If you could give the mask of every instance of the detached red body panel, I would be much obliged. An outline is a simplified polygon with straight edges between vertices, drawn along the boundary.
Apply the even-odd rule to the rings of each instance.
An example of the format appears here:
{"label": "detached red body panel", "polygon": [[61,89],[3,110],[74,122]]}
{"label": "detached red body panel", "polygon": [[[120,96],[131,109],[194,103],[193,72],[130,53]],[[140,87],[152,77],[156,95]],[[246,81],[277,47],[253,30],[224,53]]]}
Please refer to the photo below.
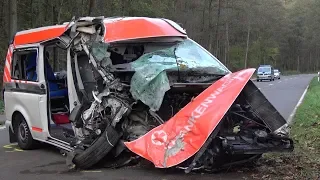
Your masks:
{"label": "detached red body panel", "polygon": [[229,74],[218,80],[190,102],[174,116],[165,123],[153,129],[143,136],[136,140],[131,142],[126,142],[125,145],[133,152],[154,163],[155,166],[159,168],[165,168],[177,165],[183,162],[198,152],[210,135],[215,129],[223,117],[239,95],[253,74],[256,69],[248,69]]}

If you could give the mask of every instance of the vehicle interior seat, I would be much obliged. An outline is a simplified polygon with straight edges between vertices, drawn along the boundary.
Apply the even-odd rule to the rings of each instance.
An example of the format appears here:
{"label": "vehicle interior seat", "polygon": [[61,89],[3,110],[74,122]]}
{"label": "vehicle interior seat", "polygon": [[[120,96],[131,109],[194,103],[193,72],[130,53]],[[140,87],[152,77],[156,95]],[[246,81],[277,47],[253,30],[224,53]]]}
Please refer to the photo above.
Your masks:
{"label": "vehicle interior seat", "polygon": [[37,65],[36,61],[37,57],[37,53],[33,53],[27,57],[27,65],[26,70],[27,80],[30,81],[35,81],[37,80],[36,65]]}
{"label": "vehicle interior seat", "polygon": [[[45,70],[46,76],[48,83],[49,88],[50,106],[51,111],[52,119],[56,124],[65,124],[70,123],[68,119],[68,114],[62,113],[58,113],[61,112],[65,112],[69,110],[66,108],[68,104],[68,92],[67,87],[61,87],[61,85],[59,85],[60,80],[59,80],[55,77],[54,72],[48,61],[49,54],[47,53],[46,52],[45,63]],[[27,58],[27,65],[26,70],[27,80],[34,81],[38,80],[37,79],[37,74],[36,70],[37,66],[37,53],[35,52],[36,53],[29,54]]]}
{"label": "vehicle interior seat", "polygon": [[49,54],[50,53],[46,52],[45,63],[46,72],[46,76],[47,78],[50,91],[50,98],[67,97],[68,95],[68,93],[67,88],[60,88],[58,82],[59,82],[56,78],[54,74],[53,70],[48,61],[49,57]]}
{"label": "vehicle interior seat", "polygon": [[[45,59],[46,69],[46,75],[48,82],[50,92],[49,93],[50,99],[58,97],[66,97],[68,94],[67,88],[59,88],[58,82],[50,65],[48,61],[48,57],[47,55]],[[26,67],[27,80],[34,81],[38,80],[37,79],[37,74],[36,70],[37,64],[37,54],[38,53],[34,52],[27,57],[27,69]]]}

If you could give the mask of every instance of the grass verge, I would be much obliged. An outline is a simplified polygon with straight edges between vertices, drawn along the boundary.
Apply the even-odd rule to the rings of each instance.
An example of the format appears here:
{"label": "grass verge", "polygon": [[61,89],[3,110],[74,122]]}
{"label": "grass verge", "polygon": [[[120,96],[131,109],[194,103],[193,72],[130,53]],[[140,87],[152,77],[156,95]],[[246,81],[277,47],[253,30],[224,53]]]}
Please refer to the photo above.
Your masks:
{"label": "grass verge", "polygon": [[289,180],[294,179],[313,179],[317,180],[320,179],[320,82],[317,82],[317,78],[314,78],[311,82],[306,95],[302,103],[297,110],[295,115],[293,124],[291,126],[291,137],[295,143],[295,150],[291,153],[270,153],[263,156],[258,163],[255,174],[258,179],[285,179]]}

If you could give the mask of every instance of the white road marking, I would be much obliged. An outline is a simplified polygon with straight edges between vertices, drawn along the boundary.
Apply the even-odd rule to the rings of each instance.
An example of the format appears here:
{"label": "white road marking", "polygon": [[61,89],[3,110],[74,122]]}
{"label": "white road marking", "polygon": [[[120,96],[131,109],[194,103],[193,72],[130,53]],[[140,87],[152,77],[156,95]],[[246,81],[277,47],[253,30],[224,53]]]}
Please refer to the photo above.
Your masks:
{"label": "white road marking", "polygon": [[279,83],[283,82],[281,81],[277,82]]}
{"label": "white road marking", "polygon": [[99,173],[103,171],[100,170],[85,170],[80,172],[89,173]]}
{"label": "white road marking", "polygon": [[303,93],[294,109],[290,115],[287,121],[288,124],[291,124],[294,116],[298,107],[300,106],[306,94],[309,87],[309,84]]}
{"label": "white road marking", "polygon": [[272,86],[274,84],[269,84],[269,86]]}
{"label": "white road marking", "polygon": [[4,130],[6,127],[4,126],[0,126],[0,130]]}

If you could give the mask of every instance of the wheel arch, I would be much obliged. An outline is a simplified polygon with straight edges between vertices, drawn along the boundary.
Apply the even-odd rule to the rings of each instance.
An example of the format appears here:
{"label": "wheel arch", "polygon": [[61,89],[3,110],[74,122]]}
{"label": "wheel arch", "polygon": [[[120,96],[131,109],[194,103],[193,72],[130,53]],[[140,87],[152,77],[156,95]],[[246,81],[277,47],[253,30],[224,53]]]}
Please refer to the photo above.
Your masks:
{"label": "wheel arch", "polygon": [[16,133],[16,128],[15,130],[16,125],[19,121],[19,116],[23,117],[27,123],[28,126],[32,134],[31,128],[32,128],[31,126],[30,119],[26,112],[25,113],[22,109],[22,111],[19,109],[18,109],[13,112],[11,120],[13,133]]}

